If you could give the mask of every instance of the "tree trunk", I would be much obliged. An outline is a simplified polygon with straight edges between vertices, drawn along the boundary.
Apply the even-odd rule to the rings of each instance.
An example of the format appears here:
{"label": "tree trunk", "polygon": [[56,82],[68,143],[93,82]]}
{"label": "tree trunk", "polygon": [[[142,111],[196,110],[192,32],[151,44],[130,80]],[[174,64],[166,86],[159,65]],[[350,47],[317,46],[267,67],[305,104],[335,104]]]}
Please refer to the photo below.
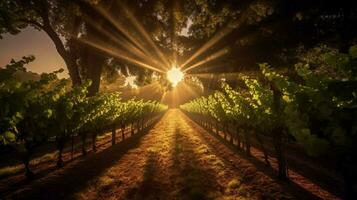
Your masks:
{"label": "tree trunk", "polygon": [[25,172],[26,178],[30,180],[33,179],[34,175],[34,174],[30,168],[30,164],[31,150],[30,144],[27,143],[29,142],[25,142],[25,152],[24,152],[22,157],[24,158],[22,158],[25,168]]}
{"label": "tree trunk", "polygon": [[96,144],[97,132],[95,133],[93,133],[92,138],[92,148],[93,152],[96,152],[97,151]]}
{"label": "tree trunk", "polygon": [[63,149],[59,149],[58,159],[57,163],[57,167],[63,167],[63,161],[62,157]]}
{"label": "tree trunk", "polygon": [[144,130],[144,123],[145,125],[144,121],[144,117],[141,121],[141,130]]}
{"label": "tree trunk", "polygon": [[57,163],[57,167],[63,167],[63,162],[62,155],[66,140],[65,137],[60,137],[57,144],[57,148],[59,152],[58,157]]}
{"label": "tree trunk", "polygon": [[240,151],[241,147],[241,142],[239,134],[239,130],[240,130],[238,126],[237,125],[236,132],[237,146],[237,147]]}
{"label": "tree trunk", "polygon": [[[284,180],[288,178],[287,173],[287,163],[285,155],[284,144],[285,131],[285,126],[282,124],[278,123],[276,126],[273,131],[273,137],[274,147],[276,152],[278,164],[278,175],[280,179]],[[279,113],[281,117],[285,115],[282,114],[284,113],[282,104],[281,100],[283,95],[281,91],[277,89],[276,85],[272,82],[270,82],[269,81],[271,90],[273,90],[273,112]]]}
{"label": "tree trunk", "polygon": [[122,125],[121,129],[122,135],[122,140],[126,139],[125,138],[125,125]]}
{"label": "tree trunk", "polygon": [[112,127],[112,145],[115,145],[116,143],[116,129],[114,124]]}
{"label": "tree trunk", "polygon": [[73,86],[82,84],[82,81],[80,75],[80,67],[78,63],[77,64],[77,59],[79,59],[79,44],[77,36],[79,34],[82,21],[79,16],[75,16],[73,25],[71,29],[71,36],[67,43],[69,59],[66,63],[69,67],[67,67],[71,78],[72,80],[72,84]]}
{"label": "tree trunk", "polygon": [[134,133],[134,123],[131,123],[131,135],[135,134]]}
{"label": "tree trunk", "polygon": [[246,154],[249,156],[251,156],[251,152],[250,150],[251,146],[250,142],[250,138],[249,134],[251,134],[247,132],[249,131],[247,130],[244,131],[245,146]]}
{"label": "tree trunk", "polygon": [[81,79],[79,73],[79,68],[75,60],[71,59],[71,55],[69,53],[66,49],[62,41],[51,25],[50,21],[48,17],[48,14],[44,13],[42,16],[43,22],[43,26],[40,27],[47,33],[47,34],[51,39],[54,42],[56,50],[63,59],[66,64],[69,74],[70,77],[72,81],[72,85],[74,86],[82,84],[81,83]]}
{"label": "tree trunk", "polygon": [[92,81],[92,82],[88,90],[88,94],[89,96],[93,96],[99,91],[100,81],[101,74],[103,65],[104,63],[104,59],[100,58],[97,56],[91,53],[90,53],[91,55],[86,59],[90,59],[88,63],[90,63],[88,67],[88,76],[87,78]]}
{"label": "tree trunk", "polygon": [[71,160],[73,160],[74,150],[74,135],[72,132],[71,137]]}
{"label": "tree trunk", "polygon": [[234,144],[234,135],[235,137],[234,133],[230,133],[229,136],[230,134],[230,143],[233,144]]}
{"label": "tree trunk", "polygon": [[262,140],[258,132],[256,130],[255,133],[257,140],[260,145],[261,149],[262,150],[264,155],[264,159],[266,163],[266,165],[270,166],[271,165],[269,161],[269,157],[267,153],[266,149]]}
{"label": "tree trunk", "polygon": [[139,133],[140,130],[140,123],[138,119],[137,124],[137,129]]}
{"label": "tree trunk", "polygon": [[224,125],[223,124],[222,129],[224,133],[224,139],[226,142],[227,138],[227,125],[225,122]]}
{"label": "tree trunk", "polygon": [[276,153],[278,164],[278,175],[279,179],[284,180],[285,180],[288,178],[287,173],[287,164],[284,150],[283,139],[283,134],[281,130],[276,130],[277,132],[276,136],[274,138],[274,146]]}
{"label": "tree trunk", "polygon": [[87,153],[86,148],[86,141],[87,135],[88,134],[84,133],[81,135],[82,145],[82,154],[84,157]]}
{"label": "tree trunk", "polygon": [[[101,75],[103,66],[105,63],[106,58],[96,49],[89,45],[85,48],[87,48],[85,59],[85,64],[87,68],[87,73],[86,78],[92,81],[92,83],[89,88],[88,91],[88,96],[92,96],[96,94],[99,90]],[[87,23],[86,24],[87,34],[85,38],[90,41],[95,41],[99,42],[102,36],[95,27]]]}
{"label": "tree trunk", "polygon": [[30,168],[29,165],[29,158],[24,158],[24,162],[23,160],[25,167],[25,172],[26,178],[31,180],[32,179],[33,179],[34,174]]}
{"label": "tree trunk", "polygon": [[74,86],[82,84],[82,81],[80,75],[80,67],[77,63],[77,55],[76,57],[77,52],[75,51],[78,51],[76,46],[77,42],[76,40],[72,38],[68,41],[68,45],[69,53],[68,51],[69,57],[67,61],[65,61],[65,62],[67,66],[71,80],[72,80],[72,85]]}

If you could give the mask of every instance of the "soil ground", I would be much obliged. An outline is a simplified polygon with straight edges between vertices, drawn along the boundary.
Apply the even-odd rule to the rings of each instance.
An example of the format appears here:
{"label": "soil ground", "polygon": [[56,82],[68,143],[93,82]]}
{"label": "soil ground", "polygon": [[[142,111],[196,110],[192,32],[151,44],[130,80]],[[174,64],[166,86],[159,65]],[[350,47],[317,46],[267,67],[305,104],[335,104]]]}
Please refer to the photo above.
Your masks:
{"label": "soil ground", "polygon": [[[320,199],[321,197],[294,182],[282,182],[276,179],[275,170],[236,152],[213,136],[190,119],[177,109],[170,109],[155,126],[146,133],[137,134],[116,145],[99,152],[91,154],[56,171],[21,188],[7,195],[7,198],[16,199],[149,199],[246,199]],[[326,196],[332,200],[335,196]]]}

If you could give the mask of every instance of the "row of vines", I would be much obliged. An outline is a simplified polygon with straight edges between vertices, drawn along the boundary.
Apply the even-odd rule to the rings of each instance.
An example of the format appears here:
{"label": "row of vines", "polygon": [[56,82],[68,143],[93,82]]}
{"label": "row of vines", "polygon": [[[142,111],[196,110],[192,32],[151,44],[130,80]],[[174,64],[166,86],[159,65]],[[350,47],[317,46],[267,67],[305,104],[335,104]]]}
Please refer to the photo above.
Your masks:
{"label": "row of vines", "polygon": [[98,94],[90,97],[87,94],[87,90],[90,85],[89,82],[74,88],[69,87],[68,80],[62,79],[58,79],[57,75],[62,70],[47,74],[42,74],[39,80],[20,81],[16,78],[16,73],[26,71],[24,65],[32,61],[34,57],[25,57],[19,61],[13,61],[5,67],[0,69],[0,147],[8,146],[14,149],[18,152],[25,167],[27,177],[30,178],[34,175],[29,166],[31,156],[35,148],[44,144],[52,143],[55,144],[58,151],[58,157],[57,164],[60,168],[63,164],[62,155],[65,145],[72,140],[72,154],[73,152],[73,142],[74,138],[80,138],[82,142],[82,153],[86,155],[86,144],[87,138],[91,137],[93,151],[96,151],[96,140],[97,136],[106,132],[112,132],[112,144],[115,144],[116,135],[117,129],[121,129],[123,140],[125,136],[123,131],[130,126],[132,135],[135,129],[139,131],[143,130],[146,124],[148,124],[152,121],[154,116],[164,111],[168,107],[156,102],[131,99],[127,101],[123,101],[118,92]]}
{"label": "row of vines", "polygon": [[[336,161],[337,171],[340,172],[346,184],[346,194],[352,193],[356,188],[355,173],[357,156],[356,152],[357,132],[357,98],[356,69],[357,49],[354,45],[347,54],[330,51],[319,53],[320,64],[327,68],[314,66],[308,62],[296,64],[294,70],[274,70],[267,64],[260,64],[260,72],[254,75],[240,74],[237,80],[238,88],[234,88],[224,80],[221,89],[206,97],[200,97],[180,106],[183,110],[199,120],[201,124],[213,130],[224,132],[224,139],[229,135],[232,143],[236,141],[238,147],[243,149],[249,156],[250,152],[252,139],[259,142],[260,150],[264,152],[265,160],[269,165],[269,160],[265,146],[267,141],[263,138],[269,138],[272,142],[278,164],[278,174],[281,179],[288,179],[286,152],[287,143],[296,143],[304,149],[309,156],[314,157],[324,156]],[[321,69],[333,69],[333,72]],[[235,127],[233,132],[229,127]]]}

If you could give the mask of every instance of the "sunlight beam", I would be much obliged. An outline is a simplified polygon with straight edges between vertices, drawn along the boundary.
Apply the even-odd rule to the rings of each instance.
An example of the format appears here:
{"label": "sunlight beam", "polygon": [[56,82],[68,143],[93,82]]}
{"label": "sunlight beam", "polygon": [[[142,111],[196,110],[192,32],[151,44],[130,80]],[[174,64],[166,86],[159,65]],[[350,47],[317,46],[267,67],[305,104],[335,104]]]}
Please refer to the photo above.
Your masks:
{"label": "sunlight beam", "polygon": [[116,58],[125,60],[132,63],[145,68],[162,73],[166,73],[165,72],[159,69],[142,62],[128,56],[123,52],[122,51],[110,49],[103,46],[99,45],[95,43],[82,38],[79,38],[79,41],[83,43],[91,46],[95,48]]}
{"label": "sunlight beam", "polygon": [[229,28],[228,26],[224,28],[215,35],[207,42],[195,53],[180,66],[181,69],[185,67],[188,64],[199,56],[205,51],[207,50],[218,42],[227,35],[234,30],[230,26]]}
{"label": "sunlight beam", "polygon": [[191,86],[185,83],[183,84],[182,85],[183,90],[187,91],[184,93],[188,93],[190,95],[186,95],[192,97],[190,98],[196,97],[200,96],[199,95]]}
{"label": "sunlight beam", "polygon": [[169,63],[162,52],[154,42],[148,33],[142,25],[135,17],[129,9],[129,8],[122,3],[120,3],[120,5],[123,9],[127,15],[129,19],[137,29],[144,37],[146,40],[155,51],[156,53],[166,66],[169,66]]}
{"label": "sunlight beam", "polygon": [[198,67],[209,62],[218,58],[228,53],[229,52],[229,48],[227,47],[225,48],[220,50],[211,55],[206,57],[204,60],[200,61],[193,65],[183,70],[183,72],[186,72],[193,69]]}
{"label": "sunlight beam", "polygon": [[152,56],[150,52],[141,44],[141,42],[136,39],[131,35],[127,29],[127,27],[125,27],[117,20],[112,16],[109,14],[110,13],[103,8],[99,7],[97,8],[96,8],[99,13],[103,15],[110,23],[112,23],[117,30],[125,35],[132,42],[138,47],[148,56]]}
{"label": "sunlight beam", "polygon": [[125,40],[121,40],[117,37],[116,37],[111,33],[103,29],[99,29],[100,25],[97,24],[93,22],[87,17],[83,16],[85,22],[86,22],[92,25],[95,29],[103,34],[124,48],[126,48],[131,51],[128,51],[149,63],[157,65],[159,65],[161,69],[164,69],[163,65],[156,60],[151,57],[148,56],[139,49],[136,46],[129,42]]}

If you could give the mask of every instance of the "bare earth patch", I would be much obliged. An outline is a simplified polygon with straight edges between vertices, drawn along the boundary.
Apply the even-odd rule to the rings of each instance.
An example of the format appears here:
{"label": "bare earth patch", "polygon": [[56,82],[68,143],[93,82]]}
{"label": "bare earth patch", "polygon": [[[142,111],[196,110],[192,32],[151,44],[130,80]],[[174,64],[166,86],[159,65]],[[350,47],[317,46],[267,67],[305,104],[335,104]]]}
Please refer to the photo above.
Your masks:
{"label": "bare earth patch", "polygon": [[154,128],[146,135],[142,139],[140,145],[136,148],[131,150],[126,154],[118,162],[95,179],[90,181],[85,189],[75,194],[75,197],[82,199],[293,199],[293,196],[287,192],[274,180],[260,172],[251,164],[247,161],[241,159],[236,155],[230,154],[233,164],[226,161],[216,154],[216,150],[227,149],[224,145],[218,143],[209,145],[204,137],[212,137],[202,129],[199,128],[179,110],[170,110]]}
{"label": "bare earth patch", "polygon": [[34,182],[25,188],[11,195],[12,198],[27,199],[25,198],[40,199],[142,199],[148,200],[153,199],[193,199],[197,200],[202,199],[313,199],[313,197],[294,189],[289,183],[277,181],[275,177],[258,167],[242,155],[235,153],[187,117],[179,109],[171,109],[163,117],[147,134],[137,135],[99,153],[93,154],[58,171],[45,178]]}

